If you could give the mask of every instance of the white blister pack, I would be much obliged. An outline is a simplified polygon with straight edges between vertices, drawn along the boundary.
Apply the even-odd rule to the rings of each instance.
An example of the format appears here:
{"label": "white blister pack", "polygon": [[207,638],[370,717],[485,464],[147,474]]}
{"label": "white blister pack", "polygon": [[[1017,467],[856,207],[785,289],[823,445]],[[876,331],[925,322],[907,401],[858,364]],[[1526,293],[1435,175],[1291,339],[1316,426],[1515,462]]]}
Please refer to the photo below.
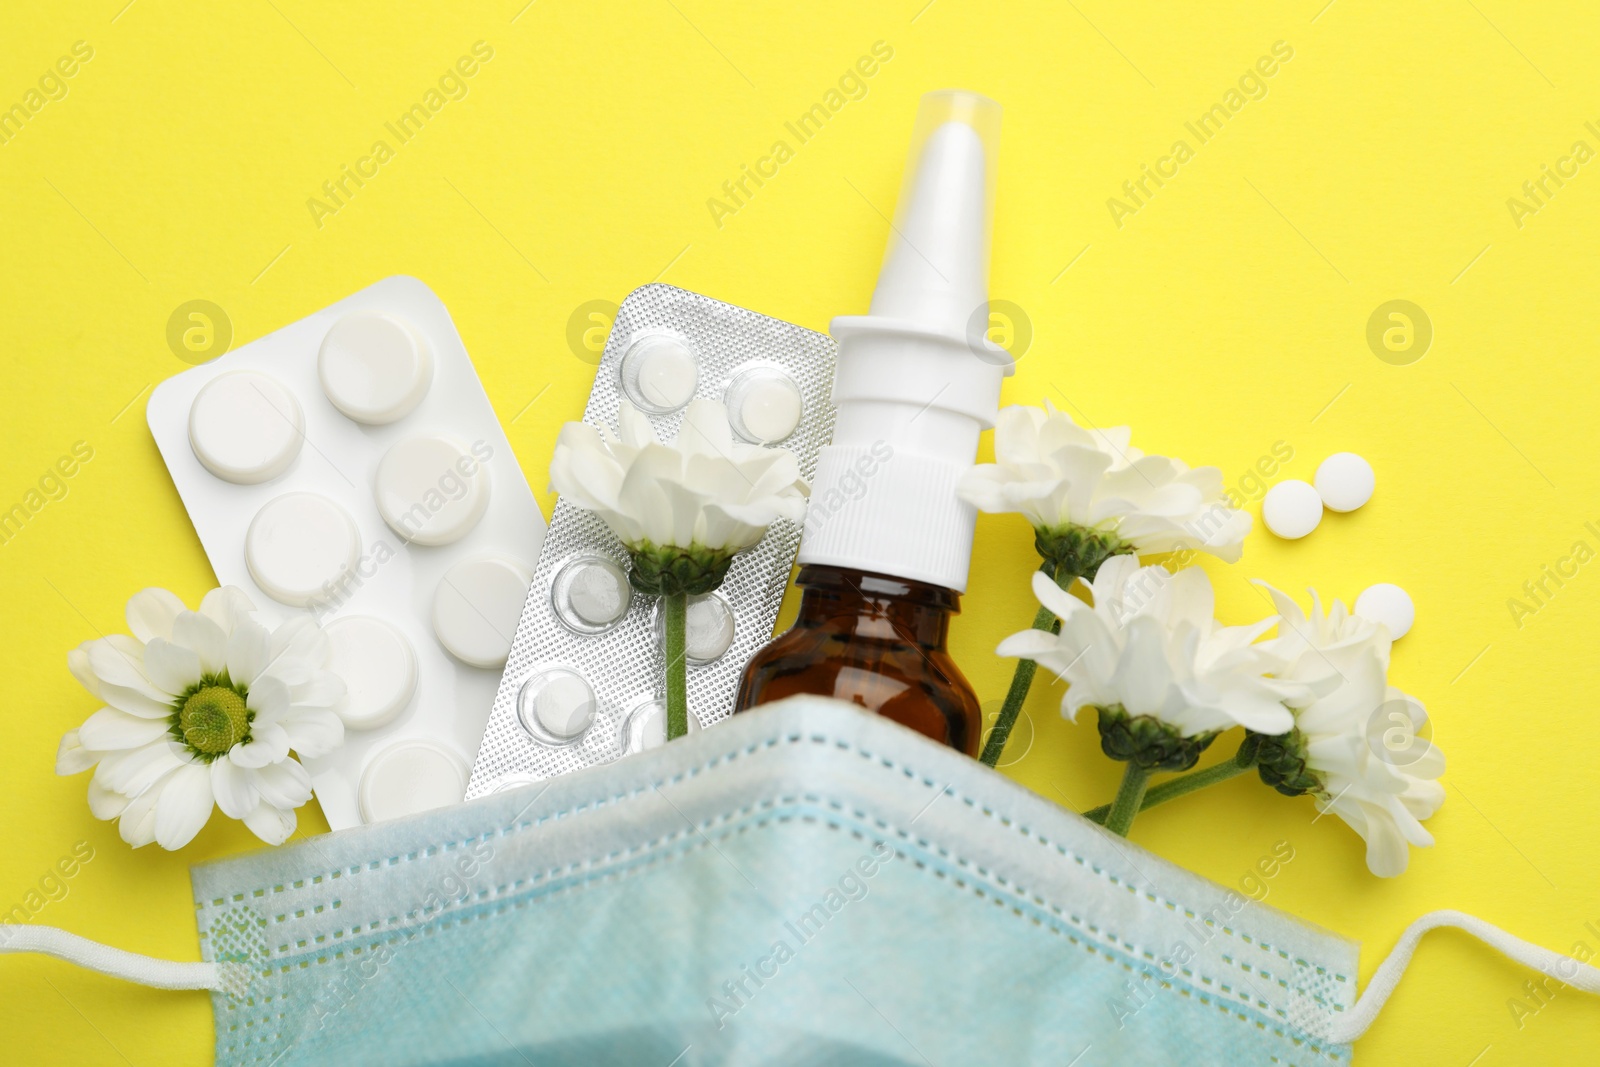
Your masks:
{"label": "white blister pack", "polygon": [[[656,598],[635,593],[628,583],[629,554],[600,518],[562,499],[555,508],[466,795],[470,797],[610,761],[665,742],[663,622]],[[691,399],[715,399],[725,403],[733,437],[750,445],[780,445],[795,453],[803,479],[814,477],[819,449],[832,437],[835,343],[824,334],[670,286],[654,283],[631,292],[621,305],[602,356],[582,421],[614,428],[623,398],[648,417],[660,441],[674,440]],[[688,601],[687,676],[690,731],[712,726],[732,713],[740,675],[750,656],[770,639],[799,544],[801,525],[779,519],[758,543],[736,555],[720,589]]]}
{"label": "white blister pack", "polygon": [[269,626],[297,613],[315,613],[329,633],[335,671],[347,682],[345,742],[338,750],[307,763],[315,793],[333,830],[461,800],[545,535],[544,521],[445,306],[427,286],[412,277],[387,278],[315,314],[159,384],[148,401],[147,422],[220,583],[246,589]]}

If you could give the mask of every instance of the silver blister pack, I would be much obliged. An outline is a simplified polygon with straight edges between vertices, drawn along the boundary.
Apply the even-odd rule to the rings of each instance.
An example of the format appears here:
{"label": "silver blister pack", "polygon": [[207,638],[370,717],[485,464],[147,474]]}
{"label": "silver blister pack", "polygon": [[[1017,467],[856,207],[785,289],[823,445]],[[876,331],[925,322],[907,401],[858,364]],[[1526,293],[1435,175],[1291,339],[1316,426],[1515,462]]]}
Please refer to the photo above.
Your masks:
{"label": "silver blister pack", "polygon": [[[664,735],[664,657],[656,599],[626,590],[629,555],[600,518],[561,499],[554,510],[467,790],[467,798],[607,762],[662,741]],[[615,429],[621,399],[627,397],[649,416],[661,441],[674,441],[689,397],[648,395],[651,383],[638,380],[636,355],[644,346],[665,343],[691,351],[697,373],[692,396],[728,402],[736,436],[742,432],[737,401],[757,381],[767,393],[797,390],[800,408],[795,430],[775,443],[796,453],[802,477],[814,478],[819,449],[831,439],[834,417],[831,401],[836,345],[829,336],[671,286],[653,283],[631,292],[621,304],[600,362],[582,421]],[[691,729],[710,727],[732,713],[740,675],[750,656],[770,639],[799,544],[801,526],[779,519],[757,544],[737,555],[720,589],[704,598],[691,598],[687,682]],[[732,634],[724,652],[707,662],[696,660],[697,629],[708,650],[720,646],[731,614]],[[563,687],[583,693],[575,675],[592,690],[593,701],[563,699]],[[576,595],[584,611],[570,610]]]}

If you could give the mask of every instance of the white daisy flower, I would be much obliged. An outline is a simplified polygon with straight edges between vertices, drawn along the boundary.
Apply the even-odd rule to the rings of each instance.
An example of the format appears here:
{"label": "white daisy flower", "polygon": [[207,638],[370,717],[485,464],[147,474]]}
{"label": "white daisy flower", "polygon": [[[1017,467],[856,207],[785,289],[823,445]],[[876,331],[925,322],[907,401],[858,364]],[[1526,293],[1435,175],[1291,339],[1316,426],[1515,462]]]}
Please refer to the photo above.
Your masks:
{"label": "white daisy flower", "polygon": [[1446,792],[1437,780],[1445,769],[1445,754],[1417,731],[1427,719],[1421,703],[1387,683],[1391,641],[1385,628],[1354,616],[1336,599],[1325,615],[1314,591],[1309,616],[1290,597],[1267,585],[1281,616],[1278,636],[1266,643],[1283,660],[1282,677],[1303,682],[1309,696],[1294,702],[1294,728],[1275,736],[1249,738],[1246,753],[1254,756],[1263,781],[1289,796],[1311,792],[1320,811],[1336,814],[1367,841],[1367,865],[1374,875],[1390,878],[1405,872],[1410,848],[1431,846],[1434,838],[1421,824],[1441,807]]}
{"label": "white daisy flower", "polygon": [[634,556],[635,585],[647,593],[671,591],[658,587],[676,571],[702,586],[714,572],[715,581],[706,588],[688,588],[690,594],[706,592],[718,585],[733,554],[757,542],[774,519],[785,518],[797,523],[804,520],[806,484],[800,477],[797,457],[787,449],[751,445],[733,440],[726,409],[720,402],[698,398],[689,404],[675,443],[666,446],[657,439],[650,420],[625,399],[620,405],[617,433],[576,421],[565,424],[559,434],[551,467],[551,486],[564,499],[600,516]]}
{"label": "white daisy flower", "polygon": [[57,757],[57,774],[75,774],[93,767],[88,804],[98,819],[118,819],[121,837],[136,848],[154,841],[170,851],[188,843],[208,821],[214,805],[272,845],[284,842],[296,826],[295,810],[312,796],[309,775],[289,750],[308,758],[325,754],[343,742],[343,724],[333,707],[345,696],[344,682],[326,669],[330,644],[313,617],[296,617],[271,632],[250,617],[256,608],[241,589],[228,587],[212,590],[192,612],[171,592],[151,587],[132,596],[126,610],[131,633],[86,642],[68,654],[69,669],[88,691],[107,705],[62,738]]}
{"label": "white daisy flower", "polygon": [[1143,453],[1130,444],[1131,429],[1086,430],[1046,400],[1044,408],[1011,405],[1000,412],[994,436],[995,463],[974,465],[962,478],[957,489],[962,498],[985,513],[1020,512],[1037,530],[1041,556],[1082,560],[1070,573],[1090,576],[1105,556],[1123,552],[1150,554],[1186,549],[1206,552],[1231,562],[1240,558],[1242,542],[1251,528],[1251,517],[1227,504],[1221,472],[1215,466],[1191,469],[1179,459]]}
{"label": "white daisy flower", "polygon": [[1172,574],[1159,565],[1140,567],[1136,558],[1121,554],[1106,561],[1093,582],[1085,582],[1093,597],[1092,607],[1068,593],[1043,573],[1033,575],[1034,593],[1062,621],[1059,635],[1032,628],[1005,639],[996,653],[1035,660],[1070,684],[1062,702],[1062,714],[1072,721],[1083,706],[1098,709],[1103,750],[1113,758],[1130,761],[1148,770],[1185,770],[1221,730],[1240,725],[1265,734],[1290,730],[1294,720],[1283,700],[1303,697],[1303,687],[1270,677],[1281,661],[1255,640],[1277,621],[1274,616],[1250,626],[1224,627],[1215,620],[1213,591],[1207,575],[1195,567]]}

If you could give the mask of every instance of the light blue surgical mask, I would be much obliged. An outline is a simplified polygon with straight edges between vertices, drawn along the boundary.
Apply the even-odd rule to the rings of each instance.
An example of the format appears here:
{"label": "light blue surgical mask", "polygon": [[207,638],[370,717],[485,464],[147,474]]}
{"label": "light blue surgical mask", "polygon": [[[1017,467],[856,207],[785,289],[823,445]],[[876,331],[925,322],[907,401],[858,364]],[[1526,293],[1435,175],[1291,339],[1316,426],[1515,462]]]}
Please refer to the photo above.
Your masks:
{"label": "light blue surgical mask", "polygon": [[1412,929],[1357,1006],[1358,946],[1167,863],[946,748],[852,706],[800,697],[630,759],[435,812],[199,867],[193,873],[203,964],[161,964],[37,929],[2,946],[46,951],[157,986],[213,988],[219,1064],[432,1063],[579,1064],[1133,1064],[1344,1063],[1427,927],[1462,924],[1519,960],[1577,987],[1600,991],[1600,972],[1457,915],[1431,916]]}

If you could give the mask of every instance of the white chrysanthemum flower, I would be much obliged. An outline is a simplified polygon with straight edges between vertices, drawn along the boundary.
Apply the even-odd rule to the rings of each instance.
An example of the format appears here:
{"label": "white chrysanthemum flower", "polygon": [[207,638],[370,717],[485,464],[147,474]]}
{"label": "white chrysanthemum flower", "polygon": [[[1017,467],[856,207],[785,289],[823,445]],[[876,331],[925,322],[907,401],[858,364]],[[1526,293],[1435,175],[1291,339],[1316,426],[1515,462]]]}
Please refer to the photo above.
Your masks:
{"label": "white chrysanthemum flower", "polygon": [[1311,792],[1320,811],[1336,814],[1367,841],[1367,867],[1377,876],[1391,877],[1405,872],[1410,848],[1431,846],[1434,838],[1421,824],[1441,807],[1445,793],[1437,779],[1446,769],[1443,751],[1416,732],[1426,718],[1421,703],[1387,683],[1391,641],[1385,627],[1351,615],[1337,599],[1325,614],[1315,592],[1309,616],[1288,596],[1267,585],[1281,616],[1278,636],[1264,644],[1283,660],[1282,677],[1304,683],[1310,696],[1295,702],[1293,729],[1275,737],[1251,738],[1262,779],[1287,795]]}
{"label": "white chrysanthemum flower", "polygon": [[643,592],[700,594],[718,587],[735,553],[756,543],[775,519],[804,520],[807,485],[800,477],[797,457],[788,449],[734,442],[725,406],[714,400],[698,399],[689,403],[676,439],[670,446],[659,442],[649,419],[625,400],[620,404],[617,433],[570,421],[560,430],[551,467],[551,485],[564,499],[600,516],[634,556],[630,581]]}
{"label": "white chrysanthemum flower", "polygon": [[645,545],[740,550],[757,542],[771,522],[780,517],[799,522],[804,518],[806,483],[800,478],[797,458],[788,449],[756,446],[733,440],[726,410],[718,401],[699,399],[690,402],[675,443],[666,446],[657,440],[650,420],[625,400],[620,405],[617,433],[578,422],[567,423],[559,433],[551,469],[552,489],[603,518],[618,538],[631,548]]}
{"label": "white chrysanthemum flower", "polygon": [[1091,573],[1099,555],[1122,551],[1149,554],[1188,549],[1206,552],[1231,562],[1240,558],[1242,542],[1251,528],[1251,517],[1228,504],[1219,468],[1191,468],[1176,458],[1145,454],[1130,444],[1131,429],[1087,430],[1046,401],[1044,408],[1011,405],[1000,412],[994,436],[995,463],[974,465],[962,478],[957,489],[962,498],[986,513],[1020,512],[1041,535],[1041,552],[1048,541],[1073,534],[1063,551],[1083,554],[1080,539],[1087,533],[1105,543],[1087,552],[1090,567],[1074,573]]}
{"label": "white chrysanthemum flower", "polygon": [[326,669],[330,652],[328,640],[312,616],[297,617],[270,631],[250,617],[256,608],[242,590],[228,586],[206,593],[198,611],[189,611],[174,593],[153,587],[133,595],[126,608],[131,636],[115,635],[87,642],[68,654],[68,666],[81,685],[107,705],[62,738],[55,767],[62,776],[94,768],[88,803],[98,819],[118,819],[121,837],[136,848],[154,841],[170,851],[188,843],[208,821],[214,805],[271,844],[282,844],[296,828],[295,810],[312,796],[309,775],[289,750],[308,758],[323,755],[343,742],[343,724],[333,707],[344,697],[345,683]]}
{"label": "white chrysanthemum flower", "polygon": [[1213,592],[1207,575],[1195,567],[1173,574],[1160,566],[1140,567],[1134,556],[1116,555],[1105,562],[1094,581],[1084,583],[1092,593],[1093,606],[1086,605],[1040,572],[1034,575],[1034,594],[1062,620],[1059,635],[1033,628],[1005,639],[997,654],[1036,660],[1070,684],[1061,704],[1064,716],[1075,721],[1079,709],[1089,705],[1099,710],[1103,749],[1114,758],[1131,760],[1148,769],[1181,770],[1193,765],[1200,752],[1221,731],[1239,725],[1263,733],[1282,733],[1294,725],[1284,700],[1302,696],[1303,689],[1270,676],[1281,664],[1257,639],[1277,621],[1272,617],[1251,626],[1227,627],[1215,621]]}

